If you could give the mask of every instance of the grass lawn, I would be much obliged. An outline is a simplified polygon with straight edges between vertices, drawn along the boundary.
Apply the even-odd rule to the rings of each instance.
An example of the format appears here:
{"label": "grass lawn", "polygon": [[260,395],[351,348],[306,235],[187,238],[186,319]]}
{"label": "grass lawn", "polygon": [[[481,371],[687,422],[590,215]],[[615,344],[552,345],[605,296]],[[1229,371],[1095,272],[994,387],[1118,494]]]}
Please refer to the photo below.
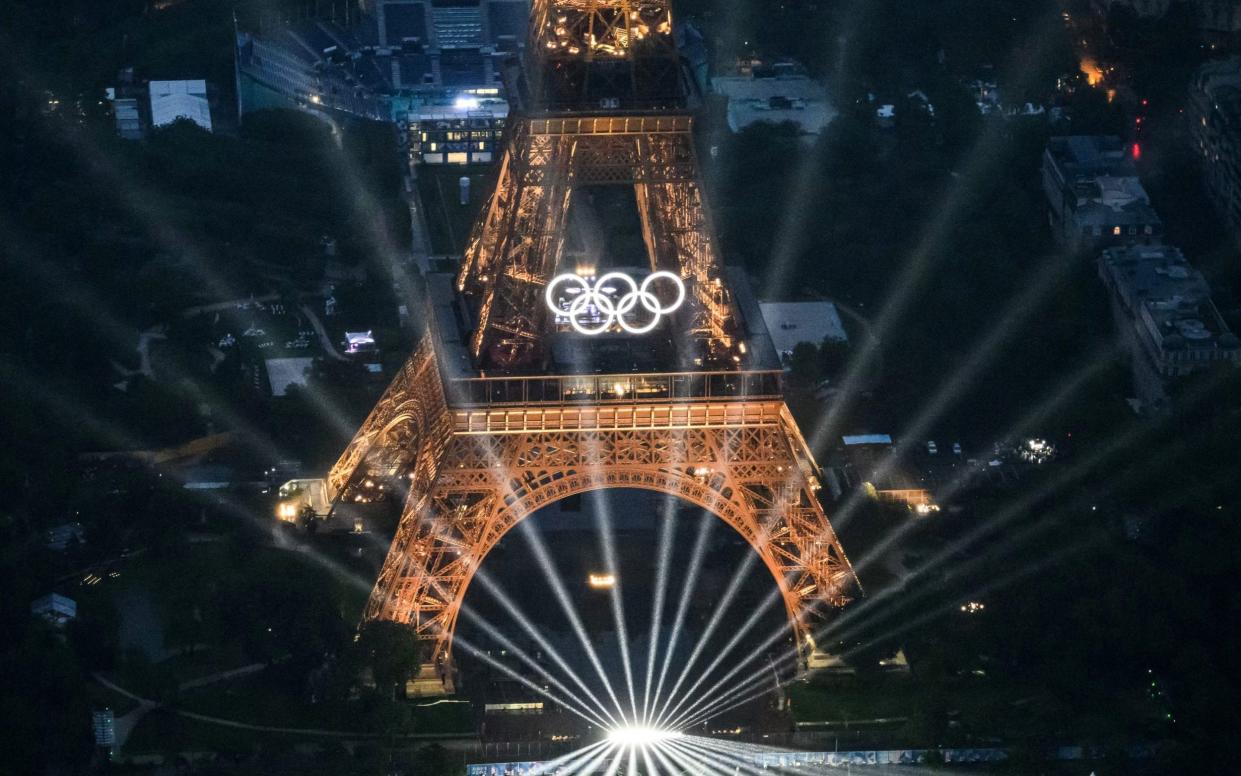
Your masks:
{"label": "grass lawn", "polygon": [[[496,168],[490,165],[456,166],[423,165],[418,172],[418,192],[425,210],[432,248],[435,254],[458,255],[462,253],[475,219],[488,200],[495,186]],[[459,205],[459,179],[464,176],[470,177],[471,183],[469,204]]]}
{"label": "grass lawn", "polygon": [[909,716],[915,699],[916,689],[910,681],[891,681],[860,684],[850,684],[837,687],[813,683],[794,683],[789,686],[788,693],[794,719],[798,722],[840,722],[854,720]]}
{"label": "grass lawn", "polygon": [[88,681],[86,685],[86,692],[93,709],[111,709],[116,717],[120,717],[137,708],[138,703],[130,698],[93,681]]}
{"label": "grass lawn", "polygon": [[471,705],[467,703],[439,703],[441,704],[420,706],[414,705],[411,709],[412,728],[415,733],[440,734],[473,733],[474,723]]}
{"label": "grass lawn", "polygon": [[130,756],[154,753],[167,753],[187,751],[213,751],[223,753],[249,753],[260,744],[267,746],[283,744],[289,746],[298,741],[304,740],[304,736],[297,736],[244,730],[188,719],[166,710],[155,710],[145,715],[131,733],[123,749],[124,754]]}
{"label": "grass lawn", "polygon": [[[147,597],[154,617],[167,638],[170,618],[187,607],[201,606],[206,614],[202,634],[194,637],[200,646],[186,655],[167,643],[164,647],[174,653],[155,660],[154,665],[178,684],[211,674],[258,662],[247,651],[241,635],[221,626],[210,614],[211,607],[226,606],[230,596],[289,579],[301,580],[338,605],[343,622],[356,623],[368,591],[364,586],[351,582],[306,554],[268,546],[254,546],[239,554],[231,541],[185,544],[166,554],[146,553],[127,562],[119,576],[89,589],[91,597],[111,597],[123,617],[134,597]],[[315,552],[326,553],[338,567],[347,564],[347,550],[332,551],[319,548]],[[139,691],[121,665],[116,681],[129,689]],[[200,596],[195,590],[209,584],[214,592]]]}
{"label": "grass lawn", "polygon": [[230,648],[206,648],[187,653],[178,653],[160,662],[160,666],[172,672],[180,682],[187,682],[217,673],[241,667],[252,663],[236,647]]}
{"label": "grass lawn", "polygon": [[[332,703],[311,703],[306,700],[295,677],[288,677],[279,664],[261,672],[182,693],[178,700],[179,708],[199,713],[259,725],[373,732],[377,730],[375,709],[365,702]],[[473,732],[473,719],[470,704],[446,703],[423,705],[411,701],[398,706],[400,711],[408,714],[408,721],[397,724],[398,732],[409,734],[467,734]]]}

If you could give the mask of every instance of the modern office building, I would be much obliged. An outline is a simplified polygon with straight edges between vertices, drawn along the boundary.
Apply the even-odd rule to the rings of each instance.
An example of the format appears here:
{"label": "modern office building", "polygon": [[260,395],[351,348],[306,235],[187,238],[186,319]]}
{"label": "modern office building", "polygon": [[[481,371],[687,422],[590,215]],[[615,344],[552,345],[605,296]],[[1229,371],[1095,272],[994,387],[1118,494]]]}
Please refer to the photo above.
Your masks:
{"label": "modern office building", "polygon": [[364,13],[346,23],[314,20],[258,33],[238,32],[236,57],[242,113],[272,107],[291,107],[324,114],[339,113],[398,123],[408,129],[411,161],[423,163],[467,163],[491,161],[509,111],[502,69],[525,45],[529,0],[478,0],[474,2],[440,3],[429,0],[373,0],[362,5]]}

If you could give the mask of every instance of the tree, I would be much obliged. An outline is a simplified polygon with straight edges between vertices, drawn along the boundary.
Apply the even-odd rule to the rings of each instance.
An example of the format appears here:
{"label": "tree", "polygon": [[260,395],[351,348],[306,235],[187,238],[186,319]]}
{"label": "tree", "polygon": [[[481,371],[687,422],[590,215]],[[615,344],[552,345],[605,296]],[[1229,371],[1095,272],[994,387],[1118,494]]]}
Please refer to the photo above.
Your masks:
{"label": "tree", "polygon": [[796,381],[804,385],[812,385],[820,379],[822,374],[819,350],[813,343],[805,342],[799,342],[793,349],[790,364],[793,376]]}
{"label": "tree", "polygon": [[431,744],[418,750],[415,761],[415,773],[419,776],[458,776],[464,773],[464,768],[458,759],[440,744]]}
{"label": "tree", "polygon": [[422,650],[411,625],[385,620],[373,620],[363,626],[357,643],[362,665],[371,669],[377,687],[385,693],[415,677],[419,670]]}
{"label": "tree", "polygon": [[819,349],[819,367],[823,375],[829,378],[834,378],[842,374],[848,359],[849,348],[848,343],[826,338]]}

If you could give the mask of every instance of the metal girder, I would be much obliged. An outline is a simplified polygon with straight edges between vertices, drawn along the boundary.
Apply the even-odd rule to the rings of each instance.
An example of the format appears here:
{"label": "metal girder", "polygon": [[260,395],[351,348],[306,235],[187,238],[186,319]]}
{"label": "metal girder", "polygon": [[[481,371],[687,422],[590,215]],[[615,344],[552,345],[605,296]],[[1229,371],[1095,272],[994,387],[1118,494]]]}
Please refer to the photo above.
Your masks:
{"label": "metal girder", "polygon": [[674,40],[670,0],[533,0],[527,55],[533,62],[526,75],[536,101],[545,109],[567,109],[598,108],[601,101],[625,107],[671,107],[682,98],[679,59]]}
{"label": "metal girder", "polygon": [[[744,536],[772,572],[801,645],[815,616],[845,603],[857,586],[851,566],[816,496],[818,470],[787,408],[777,395],[695,395],[663,401],[507,404],[502,407],[448,406],[436,356],[436,335],[432,326],[328,475],[328,491],[335,504],[371,501],[380,490],[405,496],[398,529],[363,616],[408,622],[430,646],[429,660],[447,677],[457,617],[470,581],[491,549],[518,522],[550,503],[578,493],[606,488],[640,488],[672,495],[709,510]],[[592,96],[619,89],[623,109],[665,106],[678,69],[667,0],[533,0],[531,34],[537,66],[535,108],[566,107],[580,112],[518,117],[512,122],[495,192],[471,233],[456,287],[479,302],[471,350],[484,366],[493,349],[537,354],[546,327],[541,295],[563,253],[570,198],[574,185],[633,185],[652,269],[675,271],[690,288],[685,312],[673,321],[690,334],[701,367],[736,370],[738,326],[698,176],[690,117],[679,112],[583,116]]]}
{"label": "metal girder", "polygon": [[380,399],[329,473],[327,479],[327,496],[334,503],[365,503],[394,488],[403,493],[406,487],[426,488],[434,478],[439,452],[451,433],[451,423],[430,334],[424,334],[417,347]]}
{"label": "metal girder", "polygon": [[[365,611],[365,617],[409,622],[430,646],[430,663],[449,665],[457,616],[472,577],[492,548],[516,523],[550,503],[578,493],[605,488],[640,488],[673,495],[713,512],[747,539],[772,573],[800,639],[823,609],[845,604],[855,584],[850,564],[815,495],[818,486],[813,464],[782,402],[671,403],[664,405],[508,409],[501,413],[443,408],[441,392],[418,413],[393,410],[414,405],[415,395],[431,388],[426,377],[437,374],[433,359],[420,347],[335,469],[332,480],[357,483],[360,475],[345,470],[375,471],[372,461],[397,462],[397,473],[412,475],[397,533]],[[411,428],[398,433],[391,420],[396,416]],[[346,486],[341,495],[346,498],[355,491]]]}
{"label": "metal girder", "polygon": [[732,300],[722,279],[722,270],[699,179],[689,117],[681,115],[516,119],[491,201],[472,231],[457,282],[459,289],[479,296],[479,317],[470,347],[475,357],[485,364],[493,351],[534,353],[542,337],[546,315],[541,299],[544,286],[557,270],[562,255],[571,190],[576,186],[610,184],[633,186],[652,268],[677,272],[691,287],[685,319],[702,362],[732,366],[737,332]]}

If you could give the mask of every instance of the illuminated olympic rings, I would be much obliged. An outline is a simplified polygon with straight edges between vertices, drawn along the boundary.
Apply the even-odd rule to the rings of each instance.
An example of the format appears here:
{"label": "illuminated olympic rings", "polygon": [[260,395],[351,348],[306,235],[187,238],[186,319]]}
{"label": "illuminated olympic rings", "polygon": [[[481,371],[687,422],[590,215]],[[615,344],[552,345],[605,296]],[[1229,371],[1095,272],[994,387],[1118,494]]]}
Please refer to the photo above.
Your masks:
{"label": "illuminated olympic rings", "polygon": [[[603,333],[616,324],[630,334],[643,334],[651,331],[658,325],[663,315],[671,313],[680,307],[685,297],[685,286],[676,274],[666,271],[657,271],[645,277],[640,285],[629,275],[619,272],[609,272],[598,278],[593,285],[586,279],[576,274],[567,273],[556,276],[546,287],[545,298],[547,305],[555,314],[566,316],[573,329],[583,335],[592,336]],[[666,305],[650,290],[651,284],[663,280],[671,282],[676,290],[675,300]],[[559,306],[555,292],[561,285],[576,285],[579,290],[566,309]],[[632,323],[625,317],[640,305],[651,314],[651,321],[641,325]],[[607,285],[614,282],[628,286],[628,291],[616,297],[608,295],[615,292]],[[592,307],[600,319],[596,325],[588,325],[593,316]]]}

